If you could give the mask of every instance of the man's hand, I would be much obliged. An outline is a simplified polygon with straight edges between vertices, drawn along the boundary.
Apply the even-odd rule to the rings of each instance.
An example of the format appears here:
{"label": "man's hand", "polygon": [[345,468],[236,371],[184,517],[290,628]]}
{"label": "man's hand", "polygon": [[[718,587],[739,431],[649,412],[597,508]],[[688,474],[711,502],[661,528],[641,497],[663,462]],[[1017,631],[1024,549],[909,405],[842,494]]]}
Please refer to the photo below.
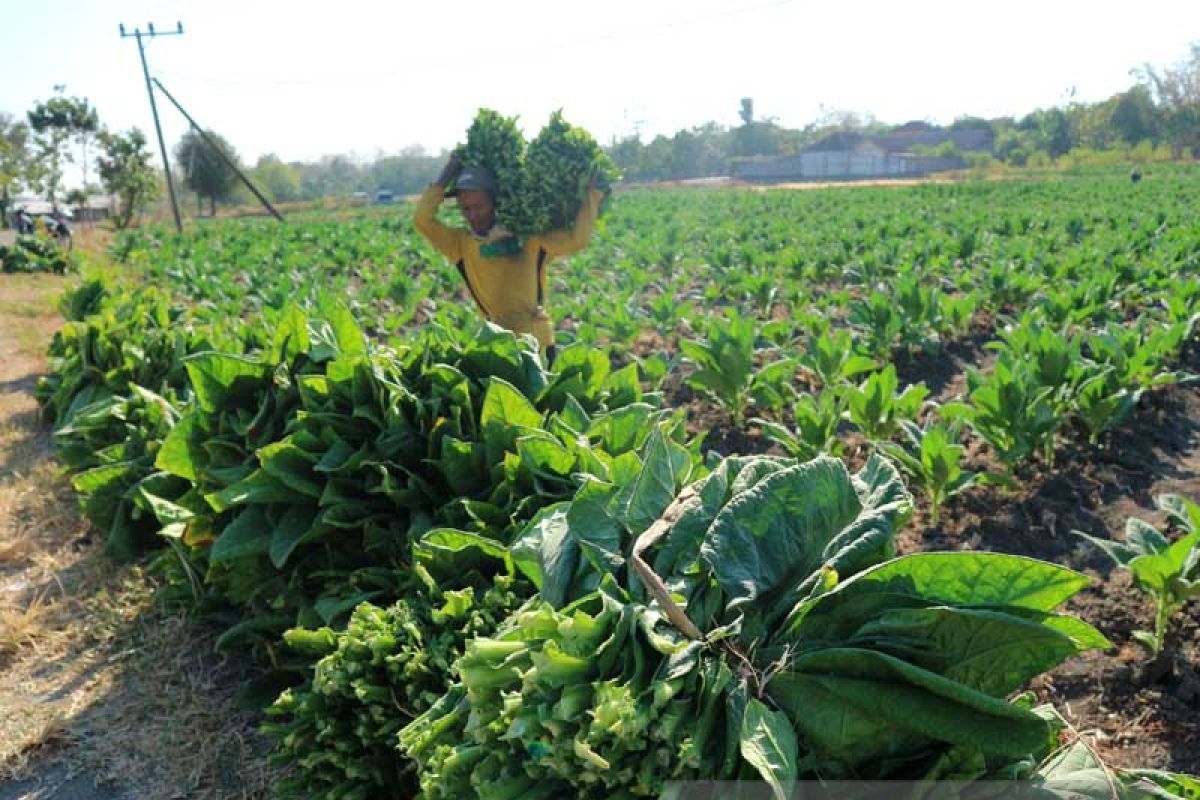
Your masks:
{"label": "man's hand", "polygon": [[459,152],[455,149],[451,154],[448,160],[437,179],[436,183],[444,188],[447,184],[461,172],[463,166]]}

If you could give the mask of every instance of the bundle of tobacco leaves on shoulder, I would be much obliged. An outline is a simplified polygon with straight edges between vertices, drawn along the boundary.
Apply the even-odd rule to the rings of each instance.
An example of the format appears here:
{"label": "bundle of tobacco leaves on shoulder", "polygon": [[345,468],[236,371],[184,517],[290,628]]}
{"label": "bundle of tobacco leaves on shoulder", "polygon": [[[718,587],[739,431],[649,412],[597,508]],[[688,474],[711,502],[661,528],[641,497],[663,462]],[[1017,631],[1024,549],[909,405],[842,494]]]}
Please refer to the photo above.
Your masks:
{"label": "bundle of tobacco leaves on shoulder", "polygon": [[572,227],[585,199],[588,186],[591,182],[607,196],[619,175],[616,165],[601,149],[589,132],[566,121],[560,110],[554,113],[547,124],[531,142],[526,143],[515,118],[508,118],[491,109],[480,109],[467,132],[466,143],[458,149],[464,165],[488,167],[495,175],[499,186],[496,201],[498,221],[515,236],[529,236]]}

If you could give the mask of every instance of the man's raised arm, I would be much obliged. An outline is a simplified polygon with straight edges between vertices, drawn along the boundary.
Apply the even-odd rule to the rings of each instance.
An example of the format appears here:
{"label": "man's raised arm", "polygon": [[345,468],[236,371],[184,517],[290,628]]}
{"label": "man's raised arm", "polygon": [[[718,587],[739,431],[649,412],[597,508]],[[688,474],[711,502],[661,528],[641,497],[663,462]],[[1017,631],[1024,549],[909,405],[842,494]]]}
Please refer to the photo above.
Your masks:
{"label": "man's raised arm", "polygon": [[453,230],[436,219],[437,211],[444,199],[446,186],[463,168],[457,152],[453,152],[435,182],[430,184],[422,195],[416,207],[413,218],[414,228],[440,252],[453,262],[458,262],[461,258],[458,238]]}

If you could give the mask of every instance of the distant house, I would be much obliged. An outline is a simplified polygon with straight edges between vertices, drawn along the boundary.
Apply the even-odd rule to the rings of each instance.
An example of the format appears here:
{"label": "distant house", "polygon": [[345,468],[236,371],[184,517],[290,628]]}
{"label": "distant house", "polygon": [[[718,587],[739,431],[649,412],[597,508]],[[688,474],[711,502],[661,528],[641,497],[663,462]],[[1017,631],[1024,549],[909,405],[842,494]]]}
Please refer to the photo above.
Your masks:
{"label": "distant house", "polygon": [[959,153],[991,150],[992,133],[984,129],[970,129],[950,131],[920,124],[909,124],[886,134],[863,134],[855,132],[839,132],[828,135],[796,155],[745,160],[734,166],[734,177],[750,181],[770,182],[816,180],[837,180],[919,176],[935,172],[963,168],[966,164],[962,156],[940,156],[932,154],[932,150],[945,142],[952,142]]}
{"label": "distant house", "polygon": [[84,203],[72,205],[71,209],[76,220],[83,221],[96,221],[108,218],[114,214],[118,204],[117,197],[108,195],[89,195]]}

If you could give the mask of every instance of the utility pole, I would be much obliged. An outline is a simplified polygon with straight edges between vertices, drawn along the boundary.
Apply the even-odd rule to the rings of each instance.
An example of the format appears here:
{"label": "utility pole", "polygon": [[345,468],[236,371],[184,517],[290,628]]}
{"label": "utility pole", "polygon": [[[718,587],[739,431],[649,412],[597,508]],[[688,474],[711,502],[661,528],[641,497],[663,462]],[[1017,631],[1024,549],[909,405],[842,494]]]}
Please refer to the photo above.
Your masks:
{"label": "utility pole", "polygon": [[146,33],[136,28],[132,34],[127,33],[123,24],[119,24],[120,36],[124,38],[132,36],[136,39],[155,125],[158,141],[162,155],[165,174],[175,225],[178,233],[182,233],[182,224],[169,164],[169,158],[164,142],[156,106],[154,94],[144,52],[142,37],[153,38],[158,36],[177,35],[183,35],[183,30],[181,22],[177,22],[177,27],[175,31],[156,32],[153,23],[148,23]]}

